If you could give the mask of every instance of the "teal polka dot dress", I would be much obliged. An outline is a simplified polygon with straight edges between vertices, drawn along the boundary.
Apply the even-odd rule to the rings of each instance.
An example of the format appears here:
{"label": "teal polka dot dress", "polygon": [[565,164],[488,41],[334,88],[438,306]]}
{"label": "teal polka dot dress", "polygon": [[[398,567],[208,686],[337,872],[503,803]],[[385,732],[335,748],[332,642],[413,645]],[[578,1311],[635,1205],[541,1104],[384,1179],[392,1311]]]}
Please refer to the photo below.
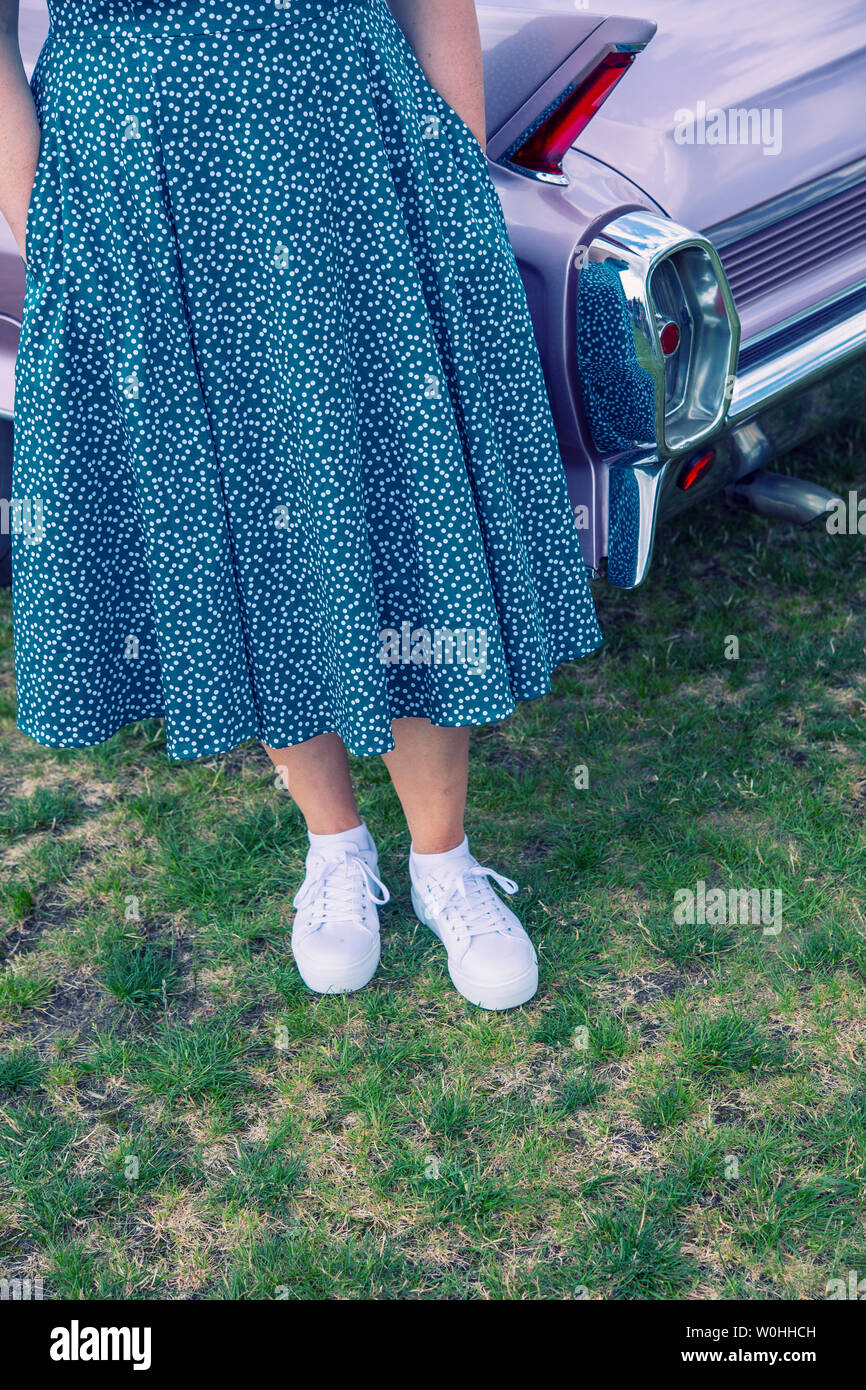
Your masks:
{"label": "teal polka dot dress", "polygon": [[43,746],[91,746],[141,717],[164,716],[168,757],[181,760],[226,751],[253,737],[279,748],[334,730],[356,755],[390,751],[393,718],[421,715],[442,726],[477,725],[509,716],[517,701],[544,695],[556,664],[588,653],[601,643],[523,287],[482,145],[431,84],[384,0],[49,0],[51,28],[31,81],[43,138],[26,232],[26,295],[16,372],[13,495],[26,500],[30,522],[13,536],[13,609],[19,728]]}

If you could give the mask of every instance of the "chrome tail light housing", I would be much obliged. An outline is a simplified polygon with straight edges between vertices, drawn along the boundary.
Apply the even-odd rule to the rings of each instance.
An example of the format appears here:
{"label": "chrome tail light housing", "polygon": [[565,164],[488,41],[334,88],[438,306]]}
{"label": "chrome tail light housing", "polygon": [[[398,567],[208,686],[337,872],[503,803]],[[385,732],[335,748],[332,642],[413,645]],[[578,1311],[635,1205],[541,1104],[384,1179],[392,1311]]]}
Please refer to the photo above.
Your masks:
{"label": "chrome tail light housing", "polygon": [[[681,455],[697,447],[717,431],[724,420],[731,399],[740,343],[739,318],[719,255],[708,239],[650,211],[633,211],[605,225],[585,251],[581,273],[587,288],[603,283],[607,299],[606,312],[619,318],[610,331],[628,340],[632,389],[640,392],[638,436],[623,436],[610,412],[621,410],[620,421],[634,414],[635,401],[608,391],[605,402],[585,400],[588,422],[601,455],[621,451],[610,446],[615,437],[621,448],[652,449],[660,460]],[[610,346],[596,330],[589,336],[581,332],[582,299],[591,312],[578,280],[578,370],[582,381],[604,382],[605,372],[615,373],[622,364],[610,360]]]}
{"label": "chrome tail light housing", "polygon": [[587,247],[577,248],[577,373],[587,423],[600,461],[607,464],[607,577],[617,586],[633,588],[644,580],[651,558],[662,489],[675,459],[687,457],[723,429],[733,395],[740,343],[739,318],[720,258],[708,239],[658,214],[643,210],[626,213],[604,226]]}

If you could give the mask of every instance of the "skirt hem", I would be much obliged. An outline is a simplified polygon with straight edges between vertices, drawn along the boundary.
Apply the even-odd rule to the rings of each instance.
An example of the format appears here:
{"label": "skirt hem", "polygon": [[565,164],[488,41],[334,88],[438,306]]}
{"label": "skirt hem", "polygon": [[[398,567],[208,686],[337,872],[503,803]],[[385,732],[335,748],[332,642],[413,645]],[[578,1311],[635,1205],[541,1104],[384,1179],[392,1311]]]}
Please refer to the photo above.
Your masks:
{"label": "skirt hem", "polygon": [[[257,724],[199,747],[196,751],[180,751],[180,745],[176,745],[176,751],[165,750],[170,762],[190,761],[210,756],[226,755],[252,738],[277,749],[296,746],[324,733],[338,733],[351,756],[370,757],[393,751],[395,743],[391,737],[380,747],[362,746],[330,726],[312,728],[301,737],[287,739],[283,736],[274,738],[260,729]],[[435,719],[426,711],[398,714],[395,718],[421,717],[430,719],[433,726],[447,728],[480,727],[506,719],[514,713],[517,703],[542,698],[551,692],[550,679],[560,665],[591,655],[603,645],[603,639],[554,663],[544,686],[513,694],[509,703],[491,709],[486,717],[453,721],[440,717]],[[152,708],[111,721],[107,731],[98,733],[93,737],[80,736],[72,741],[51,741],[37,735],[20,720],[16,720],[17,729],[40,746],[53,749],[72,749],[96,747],[131,725],[152,718],[165,718],[164,708]]]}

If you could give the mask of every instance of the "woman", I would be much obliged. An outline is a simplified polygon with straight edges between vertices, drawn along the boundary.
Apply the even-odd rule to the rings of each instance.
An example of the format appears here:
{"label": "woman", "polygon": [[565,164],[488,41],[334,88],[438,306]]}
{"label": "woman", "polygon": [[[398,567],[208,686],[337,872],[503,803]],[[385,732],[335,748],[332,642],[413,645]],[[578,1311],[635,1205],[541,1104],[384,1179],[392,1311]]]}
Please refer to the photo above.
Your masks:
{"label": "woman", "polygon": [[48,0],[52,28],[28,85],[17,48],[17,0],[0,0],[0,201],[26,265],[26,297],[16,371],[14,493],[40,506],[40,540],[14,537],[13,598],[19,728],[44,746],[97,744],[131,721],[163,715],[170,758],[199,758],[260,738],[306,820],[310,844],[291,940],[299,972],[313,991],[355,990],[371,980],[379,960],[378,906],[388,900],[372,838],[356,807],[346,753],[383,756],[412,833],[409,870],[414,911],[445,945],[452,982],[473,1003],[492,1010],[523,1004],[537,989],[537,957],[518,919],[491,887],[518,887],[472,857],[464,829],[470,727],[507,718],[517,701],[544,695],[554,666],[598,647],[598,631],[522,283],[485,156],[481,49],[473,0],[90,0]]}

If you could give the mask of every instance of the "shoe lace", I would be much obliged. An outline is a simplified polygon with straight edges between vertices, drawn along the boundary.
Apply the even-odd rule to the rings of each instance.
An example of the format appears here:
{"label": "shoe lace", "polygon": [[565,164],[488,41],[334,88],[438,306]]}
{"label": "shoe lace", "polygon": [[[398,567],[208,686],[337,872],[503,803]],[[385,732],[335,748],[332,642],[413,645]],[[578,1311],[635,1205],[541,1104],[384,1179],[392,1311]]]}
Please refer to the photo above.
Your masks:
{"label": "shoe lace", "polygon": [[473,937],[500,931],[511,932],[511,926],[505,915],[504,905],[492,889],[488,880],[493,880],[510,896],[518,891],[518,884],[488,867],[475,864],[456,874],[443,885],[431,883],[431,901],[434,912],[444,918],[446,924],[463,936]]}
{"label": "shoe lace", "polygon": [[[318,926],[326,919],[336,922],[343,920],[358,921],[360,897],[362,913],[365,906],[365,898],[380,907],[390,900],[389,890],[366,861],[356,852],[344,851],[338,854],[316,859],[309,865],[304,882],[292,902],[297,910],[318,899],[318,911],[314,925]],[[375,888],[381,889],[381,896],[376,895]]]}

